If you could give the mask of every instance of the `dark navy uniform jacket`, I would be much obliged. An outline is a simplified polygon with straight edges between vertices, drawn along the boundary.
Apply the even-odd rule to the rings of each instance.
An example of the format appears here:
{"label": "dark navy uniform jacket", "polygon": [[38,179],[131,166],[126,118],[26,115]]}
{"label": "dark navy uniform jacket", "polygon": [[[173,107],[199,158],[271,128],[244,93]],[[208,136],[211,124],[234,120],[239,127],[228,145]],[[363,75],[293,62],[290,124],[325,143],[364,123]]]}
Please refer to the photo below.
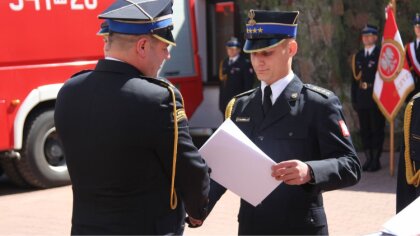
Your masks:
{"label": "dark navy uniform jacket", "polygon": [[[413,184],[407,184],[407,165],[409,170],[413,170],[412,174],[415,175],[420,169],[420,93],[417,93],[412,99],[406,108],[404,119],[404,145],[401,146],[400,157],[398,165],[397,188],[396,201],[397,199],[396,209],[397,213],[399,212],[420,196],[420,186],[417,187]],[[406,162],[408,158],[409,163]],[[407,159],[405,158],[407,153]]]}
{"label": "dark navy uniform jacket", "polygon": [[[179,126],[178,153],[176,164],[176,175],[175,188],[178,198],[178,207],[174,210],[170,210],[170,198],[174,137],[173,101],[170,93],[162,81],[141,76],[141,72],[131,65],[122,62],[109,60],[100,60],[94,71],[79,74],[67,81],[60,91],[56,102],[55,121],[57,131],[63,143],[69,172],[73,186],[73,203],[72,234],[138,234],[165,234],[182,232],[186,210],[193,218],[202,219],[206,216],[209,186],[208,168],[193,144],[188,131],[188,122],[185,116],[181,114],[176,117]],[[175,88],[177,111],[183,110],[182,97]]]}
{"label": "dark navy uniform jacket", "polygon": [[[277,163],[288,160],[297,159],[307,163],[313,169],[314,179],[312,184],[308,183],[300,186],[281,184],[260,204],[255,207],[243,200],[241,201],[238,219],[239,223],[239,234],[251,234],[255,235],[270,234],[276,235],[291,234],[328,234],[326,217],[323,206],[322,191],[338,189],[356,184],[361,177],[360,163],[358,159],[349,134],[344,124],[344,118],[338,98],[330,91],[311,85],[305,85],[295,76],[278,98],[264,119],[262,108],[262,93],[260,88],[245,93],[236,97],[231,116],[232,121],[264,152]],[[210,210],[225,191],[222,186],[212,181],[210,196]]]}
{"label": "dark navy uniform jacket", "polygon": [[352,79],[351,95],[351,99],[354,109],[369,109],[377,107],[377,105],[372,97],[373,91],[373,86],[377,69],[380,52],[380,46],[375,46],[375,47],[371,54],[366,58],[364,49],[360,50],[355,57],[355,69],[356,74],[362,73],[360,80]]}
{"label": "dark navy uniform jacket", "polygon": [[234,96],[246,91],[250,90],[253,86],[254,80],[254,76],[252,67],[250,61],[243,56],[244,55],[239,55],[238,59],[229,66],[229,58],[224,59],[222,66],[222,73],[224,77],[225,75],[225,80],[222,80],[220,86],[219,107],[220,111],[224,112],[228,103]]}
{"label": "dark navy uniform jacket", "polygon": [[406,100],[407,102],[411,100],[411,98],[419,92],[420,92],[420,68],[416,68],[416,63],[412,60],[416,60],[418,65],[420,61],[420,47],[417,43],[417,39],[412,42],[414,45],[414,51],[411,53],[416,55],[409,55],[409,48],[411,43],[406,44],[406,59],[408,64],[410,68],[411,74],[412,74],[415,85],[415,89],[407,96]]}

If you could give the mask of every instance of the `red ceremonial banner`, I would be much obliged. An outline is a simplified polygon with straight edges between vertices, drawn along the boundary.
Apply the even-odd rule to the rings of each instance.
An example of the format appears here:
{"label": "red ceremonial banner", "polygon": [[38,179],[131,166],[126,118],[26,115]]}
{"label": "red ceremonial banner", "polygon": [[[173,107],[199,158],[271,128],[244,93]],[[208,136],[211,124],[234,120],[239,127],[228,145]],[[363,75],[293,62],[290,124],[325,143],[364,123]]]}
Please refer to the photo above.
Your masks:
{"label": "red ceremonial banner", "polygon": [[397,25],[395,20],[393,11],[391,7],[387,7],[386,10],[386,23],[385,21],[383,40],[380,55],[378,63],[378,67],[375,79],[373,91],[373,97],[382,112],[389,122],[393,121],[408,94],[414,89],[414,81],[411,74],[406,60],[405,59],[405,51]]}

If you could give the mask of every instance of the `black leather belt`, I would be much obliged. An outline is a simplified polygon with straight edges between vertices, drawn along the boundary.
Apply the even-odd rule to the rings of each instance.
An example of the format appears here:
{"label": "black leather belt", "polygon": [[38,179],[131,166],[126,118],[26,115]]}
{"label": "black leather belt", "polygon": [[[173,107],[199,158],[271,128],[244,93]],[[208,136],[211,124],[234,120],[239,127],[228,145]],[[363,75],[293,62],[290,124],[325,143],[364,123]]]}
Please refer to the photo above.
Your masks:
{"label": "black leather belt", "polygon": [[364,90],[368,90],[366,89],[373,87],[373,84],[372,83],[362,82],[363,81],[359,82],[359,88]]}

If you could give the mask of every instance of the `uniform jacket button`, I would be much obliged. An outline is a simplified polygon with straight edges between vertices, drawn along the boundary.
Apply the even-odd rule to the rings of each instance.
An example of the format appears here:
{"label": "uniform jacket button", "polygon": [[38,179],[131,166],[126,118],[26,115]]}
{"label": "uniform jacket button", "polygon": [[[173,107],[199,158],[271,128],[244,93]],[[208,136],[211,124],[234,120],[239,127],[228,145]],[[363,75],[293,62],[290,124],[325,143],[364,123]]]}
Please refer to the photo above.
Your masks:
{"label": "uniform jacket button", "polygon": [[262,141],[264,140],[264,136],[258,136],[258,138],[261,142]]}
{"label": "uniform jacket button", "polygon": [[290,132],[288,133],[289,137],[293,136],[293,132]]}

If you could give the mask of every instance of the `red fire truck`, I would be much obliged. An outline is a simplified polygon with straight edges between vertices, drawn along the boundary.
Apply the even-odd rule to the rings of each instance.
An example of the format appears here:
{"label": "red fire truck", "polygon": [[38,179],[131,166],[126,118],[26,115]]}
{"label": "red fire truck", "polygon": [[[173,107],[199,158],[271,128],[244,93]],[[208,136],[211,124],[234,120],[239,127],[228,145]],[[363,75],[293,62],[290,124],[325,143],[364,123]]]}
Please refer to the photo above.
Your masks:
{"label": "red fire truck", "polygon": [[[70,183],[63,151],[55,130],[53,116],[56,96],[63,83],[73,74],[81,70],[94,68],[97,60],[103,57],[103,42],[101,37],[95,36],[101,23],[96,16],[115,0],[0,0],[2,38],[0,39],[0,167],[11,181],[21,186],[32,186],[45,188],[63,185]],[[202,133],[209,134],[209,130],[216,128],[222,122],[222,115],[217,109],[217,79],[218,63],[224,56],[224,42],[234,34],[235,5],[233,1],[210,0],[174,0],[174,35],[178,46],[170,48],[171,59],[165,62],[160,72],[161,76],[167,78],[179,88],[184,97],[187,114],[190,118],[192,132],[198,134]]]}

